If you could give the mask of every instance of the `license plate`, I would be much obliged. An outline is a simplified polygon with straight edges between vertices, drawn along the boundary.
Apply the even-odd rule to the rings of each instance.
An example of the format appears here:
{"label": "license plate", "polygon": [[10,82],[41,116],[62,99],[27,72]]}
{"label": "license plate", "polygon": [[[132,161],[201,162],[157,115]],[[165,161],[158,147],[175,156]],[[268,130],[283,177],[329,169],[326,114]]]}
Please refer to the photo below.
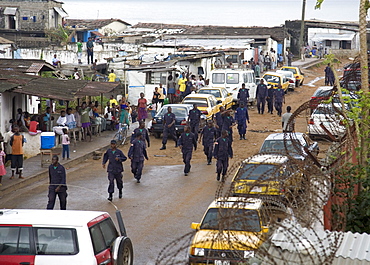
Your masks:
{"label": "license plate", "polygon": [[256,186],[252,188],[251,191],[252,192],[262,192],[262,187],[256,187]]}
{"label": "license plate", "polygon": [[230,261],[216,260],[215,259],[214,265],[230,265]]}

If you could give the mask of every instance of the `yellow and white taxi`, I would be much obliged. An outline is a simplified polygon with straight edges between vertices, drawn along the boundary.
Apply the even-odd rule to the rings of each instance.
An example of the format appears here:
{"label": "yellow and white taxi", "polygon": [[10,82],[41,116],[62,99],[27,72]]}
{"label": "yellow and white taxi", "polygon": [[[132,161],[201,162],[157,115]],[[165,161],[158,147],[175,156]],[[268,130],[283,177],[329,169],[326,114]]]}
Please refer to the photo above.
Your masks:
{"label": "yellow and white taxi", "polygon": [[261,199],[234,197],[220,198],[213,201],[209,206],[200,223],[192,223],[191,228],[197,230],[192,240],[189,252],[189,265],[202,264],[228,265],[235,264],[260,264],[260,262],[255,256],[255,252],[267,238],[268,227],[263,226],[262,217],[262,209],[263,203]]}

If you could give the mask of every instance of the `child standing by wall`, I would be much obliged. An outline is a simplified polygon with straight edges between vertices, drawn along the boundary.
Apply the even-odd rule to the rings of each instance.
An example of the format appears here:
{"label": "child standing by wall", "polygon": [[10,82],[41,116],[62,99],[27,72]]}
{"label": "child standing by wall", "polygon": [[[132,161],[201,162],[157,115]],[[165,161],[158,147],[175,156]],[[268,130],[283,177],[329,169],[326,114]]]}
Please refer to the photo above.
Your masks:
{"label": "child standing by wall", "polygon": [[62,141],[63,150],[62,155],[63,161],[65,158],[65,156],[67,156],[67,160],[71,159],[70,158],[69,155],[69,151],[70,139],[68,135],[68,131],[65,127],[63,130]]}
{"label": "child standing by wall", "polygon": [[0,186],[2,186],[1,181],[2,183],[2,176],[6,175],[5,162],[5,158],[6,154],[5,153],[2,149],[1,142],[0,145]]}

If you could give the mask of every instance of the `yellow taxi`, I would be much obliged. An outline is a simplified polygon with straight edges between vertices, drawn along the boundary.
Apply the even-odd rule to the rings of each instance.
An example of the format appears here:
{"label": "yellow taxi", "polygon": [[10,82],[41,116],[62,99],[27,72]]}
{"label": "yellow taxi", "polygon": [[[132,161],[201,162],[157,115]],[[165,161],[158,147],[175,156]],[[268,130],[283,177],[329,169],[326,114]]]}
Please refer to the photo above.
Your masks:
{"label": "yellow taxi", "polygon": [[262,214],[263,200],[252,198],[229,197],[227,198],[220,198],[213,201],[209,206],[200,223],[192,223],[191,228],[197,230],[192,240],[189,251],[189,265],[202,264],[228,265],[235,264],[260,264],[260,260],[255,255],[256,250],[261,246],[266,239],[269,228],[263,225],[263,218]]}
{"label": "yellow taxi", "polygon": [[183,99],[182,104],[197,104],[198,109],[202,112],[202,114],[206,116],[206,119],[209,119],[213,117],[213,115],[217,113],[222,105],[220,100],[217,100],[214,95],[208,94],[193,94],[193,93],[188,95]]}
{"label": "yellow taxi", "polygon": [[280,154],[258,154],[245,159],[232,179],[232,188],[233,196],[252,196],[265,197],[272,196],[279,197],[279,199],[285,199],[293,192],[300,191],[302,187],[303,177],[302,173],[298,169],[297,165],[290,162],[288,157]]}
{"label": "yellow taxi", "polygon": [[304,79],[304,75],[300,69],[301,68],[290,66],[284,66],[279,70],[288,71],[289,71],[293,73],[296,79],[296,87],[300,87],[298,86],[303,85]]}
{"label": "yellow taxi", "polygon": [[265,72],[262,77],[264,79],[267,81],[268,85],[273,86],[273,88],[277,88],[280,85],[284,91],[287,91],[289,87],[289,81],[285,75],[279,74],[280,73],[269,71],[271,72]]}
{"label": "yellow taxi", "polygon": [[232,108],[233,104],[233,94],[228,92],[225,88],[205,87],[204,87],[200,89],[199,88],[198,93],[203,94],[210,94],[215,96],[218,101],[219,99],[222,103],[221,104],[226,108],[224,109],[228,109]]}

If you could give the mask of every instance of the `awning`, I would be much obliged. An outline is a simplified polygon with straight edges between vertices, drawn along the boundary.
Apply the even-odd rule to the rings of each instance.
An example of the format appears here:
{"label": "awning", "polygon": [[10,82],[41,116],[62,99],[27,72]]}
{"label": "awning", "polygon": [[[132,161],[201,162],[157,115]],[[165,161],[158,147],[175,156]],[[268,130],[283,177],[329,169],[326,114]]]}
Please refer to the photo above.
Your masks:
{"label": "awning", "polygon": [[313,41],[317,42],[321,41],[330,40],[344,41],[344,40],[348,41],[352,41],[355,35],[355,33],[340,34],[336,33],[328,33],[326,34],[316,34],[310,39]]}
{"label": "awning", "polygon": [[4,14],[5,15],[14,15],[12,16],[16,15],[17,9],[16,7],[5,7]]}
{"label": "awning", "polygon": [[68,17],[68,15],[64,9],[59,7],[54,7],[54,10],[62,17]]}
{"label": "awning", "polygon": [[91,33],[95,35],[100,37],[104,37],[104,35],[97,31],[91,31]]}

